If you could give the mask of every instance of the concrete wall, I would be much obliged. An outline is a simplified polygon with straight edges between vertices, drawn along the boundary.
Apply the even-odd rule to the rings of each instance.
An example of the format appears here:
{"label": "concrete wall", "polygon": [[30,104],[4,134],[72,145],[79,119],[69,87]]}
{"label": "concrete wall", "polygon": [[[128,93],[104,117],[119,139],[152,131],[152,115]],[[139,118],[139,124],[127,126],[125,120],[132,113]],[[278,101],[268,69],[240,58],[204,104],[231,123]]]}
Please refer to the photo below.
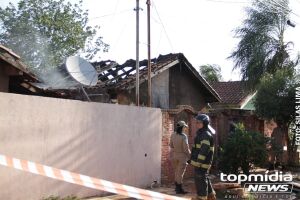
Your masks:
{"label": "concrete wall", "polygon": [[152,106],[157,108],[168,109],[169,107],[169,70],[165,70],[160,74],[152,78]]}
{"label": "concrete wall", "polygon": [[[152,78],[152,107],[157,108],[168,109],[169,107],[169,70],[166,70],[161,73],[157,75]],[[128,91],[126,91],[118,92],[118,103],[124,105],[128,105],[132,103],[134,104],[137,102],[135,101],[136,95],[136,89],[134,88]],[[148,104],[148,81],[144,81],[140,86],[140,105],[145,106],[149,105]]]}
{"label": "concrete wall", "polygon": [[[0,154],[6,155],[39,163],[103,179],[140,187],[147,187],[155,180],[160,180],[161,166],[162,115],[160,110],[108,104],[94,103],[29,96],[4,93],[0,93]],[[94,190],[55,180],[0,166],[0,199],[13,200],[22,200],[26,199],[37,200],[50,195],[57,195],[64,196],[72,194],[82,197],[100,195],[100,191]]]}
{"label": "concrete wall", "polygon": [[200,110],[206,105],[204,97],[207,95],[207,91],[201,83],[197,79],[187,67],[182,64],[177,64],[176,66],[171,68],[170,71],[170,85],[169,83],[170,90],[169,88],[170,94],[169,92],[170,98],[170,108],[176,108],[177,105],[189,105],[191,106],[198,111]]}

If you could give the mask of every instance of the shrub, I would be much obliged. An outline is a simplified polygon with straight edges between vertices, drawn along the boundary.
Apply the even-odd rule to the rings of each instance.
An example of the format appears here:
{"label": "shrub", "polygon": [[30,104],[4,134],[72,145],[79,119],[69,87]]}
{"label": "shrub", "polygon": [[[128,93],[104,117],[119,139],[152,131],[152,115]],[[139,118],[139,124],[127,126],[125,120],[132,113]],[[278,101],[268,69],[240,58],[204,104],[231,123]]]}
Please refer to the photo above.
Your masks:
{"label": "shrub", "polygon": [[259,166],[265,164],[267,156],[267,151],[266,146],[267,140],[262,133],[251,131],[246,131],[242,124],[238,124],[235,130],[228,138],[222,149],[221,147],[221,154],[219,166],[220,170],[226,173],[233,173],[238,174],[240,167],[245,174],[249,174],[250,169],[252,164]]}

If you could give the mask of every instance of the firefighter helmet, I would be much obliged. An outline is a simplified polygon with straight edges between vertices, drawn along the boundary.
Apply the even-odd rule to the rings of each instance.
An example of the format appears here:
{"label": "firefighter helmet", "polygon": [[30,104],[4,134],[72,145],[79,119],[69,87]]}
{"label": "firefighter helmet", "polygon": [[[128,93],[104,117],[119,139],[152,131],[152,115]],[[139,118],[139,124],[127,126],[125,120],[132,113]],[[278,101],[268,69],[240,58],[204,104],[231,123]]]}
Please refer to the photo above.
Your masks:
{"label": "firefighter helmet", "polygon": [[209,116],[204,114],[199,114],[194,118],[197,120],[203,122],[204,125],[208,125],[210,121]]}

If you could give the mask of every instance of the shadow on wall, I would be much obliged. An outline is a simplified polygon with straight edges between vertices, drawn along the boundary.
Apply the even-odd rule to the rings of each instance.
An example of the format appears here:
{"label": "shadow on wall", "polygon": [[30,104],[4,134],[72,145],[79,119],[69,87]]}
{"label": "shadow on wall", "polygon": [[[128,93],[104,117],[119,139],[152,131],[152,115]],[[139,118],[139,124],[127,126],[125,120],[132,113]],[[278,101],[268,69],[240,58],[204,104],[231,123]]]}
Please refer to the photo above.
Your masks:
{"label": "shadow on wall", "polygon": [[[0,107],[1,111],[0,116],[0,152],[3,154],[71,171],[78,173],[120,183],[124,183],[134,186],[142,187],[149,186],[155,180],[160,180],[161,158],[161,113],[160,109],[137,108],[137,107],[95,103],[86,103],[77,101],[61,100],[51,98],[33,97],[0,93]],[[52,195],[59,195],[64,196],[72,194],[82,197],[98,195],[102,192],[50,179],[4,167],[0,167],[0,174],[1,178],[0,187],[8,189],[0,191],[0,196],[7,199],[38,199]]]}

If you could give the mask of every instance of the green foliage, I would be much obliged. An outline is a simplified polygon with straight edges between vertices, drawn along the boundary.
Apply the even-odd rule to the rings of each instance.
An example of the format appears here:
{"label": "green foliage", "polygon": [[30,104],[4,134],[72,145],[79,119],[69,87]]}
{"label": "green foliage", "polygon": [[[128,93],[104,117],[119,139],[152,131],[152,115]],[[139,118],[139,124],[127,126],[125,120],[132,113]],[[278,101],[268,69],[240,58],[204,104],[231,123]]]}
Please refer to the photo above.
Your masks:
{"label": "green foliage", "polygon": [[287,126],[291,123],[294,118],[295,114],[295,88],[300,86],[300,81],[292,70],[283,69],[277,71],[273,74],[268,74],[263,77],[260,85],[257,92],[255,101],[254,102],[256,110],[257,115],[265,119],[270,120],[272,119],[279,124],[284,124]]}
{"label": "green foliage", "polygon": [[81,9],[82,5],[82,1],[74,5],[64,0],[20,0],[16,8],[11,2],[7,8],[0,8],[0,43],[10,48],[22,57],[31,68],[45,69],[58,66],[63,62],[66,57],[82,52],[86,53],[87,58],[91,59],[95,55],[101,50],[106,51],[108,47],[96,33],[99,27],[92,27],[87,25],[88,21],[88,12]]}
{"label": "green foliage", "polygon": [[68,196],[63,198],[55,196],[51,196],[47,198],[43,198],[42,200],[80,200],[82,199],[75,197],[77,196]]}
{"label": "green foliage", "polygon": [[220,66],[216,65],[212,65],[208,64],[207,65],[203,65],[199,67],[200,72],[201,76],[205,78],[208,82],[216,82],[221,81],[222,77],[221,74],[221,70]]}
{"label": "green foliage", "polygon": [[244,21],[242,26],[236,30],[236,37],[241,39],[235,51],[231,54],[230,58],[233,58],[235,62],[235,68],[240,68],[243,79],[247,81],[249,88],[254,89],[258,84],[265,73],[274,73],[278,69],[290,68],[295,66],[295,62],[290,57],[289,52],[293,43],[284,41],[284,35],[285,31],[288,27],[286,22],[289,18],[290,10],[288,6],[288,0],[280,0],[275,5],[266,0],[255,0],[253,6],[247,9],[248,18]]}
{"label": "green foliage", "polygon": [[239,168],[241,168],[245,174],[248,174],[252,164],[261,165],[265,164],[267,156],[266,144],[267,140],[262,133],[250,131],[246,131],[242,124],[238,124],[234,133],[229,136],[225,144],[221,153],[220,163],[219,164],[220,170],[226,173],[233,173],[237,174],[239,172]]}

